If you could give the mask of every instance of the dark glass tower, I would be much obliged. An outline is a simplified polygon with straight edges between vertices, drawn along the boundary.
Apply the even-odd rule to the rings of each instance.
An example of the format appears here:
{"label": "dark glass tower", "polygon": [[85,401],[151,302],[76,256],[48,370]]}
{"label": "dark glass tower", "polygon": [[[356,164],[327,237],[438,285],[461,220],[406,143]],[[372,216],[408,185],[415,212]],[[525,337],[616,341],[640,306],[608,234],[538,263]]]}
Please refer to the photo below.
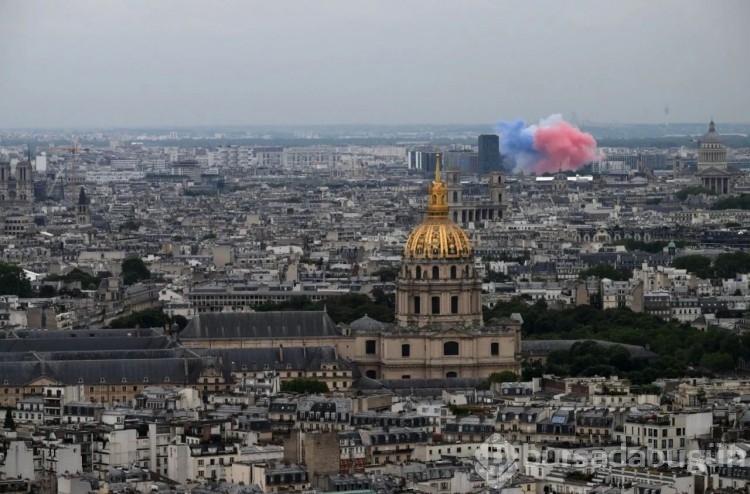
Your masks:
{"label": "dark glass tower", "polygon": [[488,173],[492,171],[501,171],[501,158],[499,148],[499,136],[494,134],[488,135],[480,135],[478,138],[478,162],[480,173]]}

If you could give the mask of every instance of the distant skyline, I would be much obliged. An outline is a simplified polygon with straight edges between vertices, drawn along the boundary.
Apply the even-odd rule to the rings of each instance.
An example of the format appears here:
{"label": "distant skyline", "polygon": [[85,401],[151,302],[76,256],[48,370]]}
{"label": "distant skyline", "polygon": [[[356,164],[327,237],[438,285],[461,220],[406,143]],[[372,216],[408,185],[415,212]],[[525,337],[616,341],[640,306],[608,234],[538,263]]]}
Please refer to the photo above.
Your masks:
{"label": "distant skyline", "polygon": [[603,2],[594,0],[500,1],[489,0],[445,1],[412,0],[244,1],[143,0],[121,1],[75,0],[3,0],[0,4],[0,128],[151,127],[376,124],[487,124],[489,130],[497,120],[523,118],[530,122],[560,112],[571,122],[634,123],[720,122],[750,122],[750,31],[745,27],[750,15],[750,3],[745,0],[702,1],[679,0]]}

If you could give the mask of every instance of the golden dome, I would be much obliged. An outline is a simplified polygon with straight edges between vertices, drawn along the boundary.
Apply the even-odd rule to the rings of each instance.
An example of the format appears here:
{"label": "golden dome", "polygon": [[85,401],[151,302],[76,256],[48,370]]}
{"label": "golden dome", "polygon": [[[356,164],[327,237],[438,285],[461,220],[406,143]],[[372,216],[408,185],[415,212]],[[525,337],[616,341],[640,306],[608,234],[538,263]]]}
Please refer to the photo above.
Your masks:
{"label": "golden dome", "polygon": [[436,162],[435,181],[430,185],[427,218],[411,232],[404,249],[404,257],[408,259],[471,259],[473,255],[473,250],[468,237],[462,228],[451,220],[449,215],[447,186],[441,181],[440,172],[440,154],[436,154]]}

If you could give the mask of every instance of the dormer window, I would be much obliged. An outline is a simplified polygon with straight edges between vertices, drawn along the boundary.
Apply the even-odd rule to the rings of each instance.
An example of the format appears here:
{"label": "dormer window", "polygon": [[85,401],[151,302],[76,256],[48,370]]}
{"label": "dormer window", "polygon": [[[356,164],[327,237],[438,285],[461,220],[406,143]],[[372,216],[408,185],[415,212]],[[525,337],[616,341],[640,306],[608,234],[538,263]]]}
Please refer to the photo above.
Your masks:
{"label": "dormer window", "polygon": [[149,382],[149,378],[148,377],[144,377],[143,380],[144,383],[148,383]]}
{"label": "dormer window", "polygon": [[123,383],[127,383],[127,379],[126,377],[122,377],[121,382]]}
{"label": "dormer window", "polygon": [[101,377],[99,381],[101,383],[99,384],[103,384],[107,382],[106,381],[104,377]]}

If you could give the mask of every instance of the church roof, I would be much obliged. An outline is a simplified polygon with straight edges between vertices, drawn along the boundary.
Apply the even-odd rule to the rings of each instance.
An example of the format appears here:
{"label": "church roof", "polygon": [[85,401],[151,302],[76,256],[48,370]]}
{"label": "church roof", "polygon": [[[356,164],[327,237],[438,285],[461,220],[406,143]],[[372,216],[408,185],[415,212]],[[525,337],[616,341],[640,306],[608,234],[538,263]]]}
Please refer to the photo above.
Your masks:
{"label": "church roof", "polygon": [[705,169],[697,173],[698,176],[703,177],[729,177],[734,174],[730,171],[723,168],[711,166],[711,167]]}
{"label": "church roof", "polygon": [[354,321],[350,324],[350,328],[354,331],[360,331],[364,332],[371,331],[378,331],[383,328],[383,324],[380,322],[366,315]]}
{"label": "church roof", "polygon": [[340,370],[352,370],[354,375],[359,375],[354,363],[341,357],[333,347],[323,346],[311,346],[309,347],[254,348],[230,349],[195,349],[195,354],[218,358],[222,358],[224,365],[231,365],[232,371],[240,371],[244,365],[247,369],[260,370],[266,369],[273,370],[293,369],[298,370],[320,370],[324,364],[336,364]]}
{"label": "church roof", "polygon": [[228,313],[206,313],[195,316],[180,334],[180,339],[241,339],[302,338],[331,337],[340,336],[341,332],[329,315],[323,311],[279,311],[277,312]]}
{"label": "church roof", "polygon": [[712,119],[709,125],[709,131],[700,138],[700,144],[719,144],[724,143],[719,133],[715,129],[715,124]]}
{"label": "church roof", "polygon": [[572,339],[570,340],[523,340],[521,344],[522,346],[522,351],[537,354],[543,354],[548,353],[554,350],[568,350],[576,343],[586,341],[592,341],[604,347],[609,347],[617,345],[625,348],[633,357],[640,358],[649,358],[656,357],[655,353],[641,346],[628,344],[624,344],[601,340],[578,340]]}

